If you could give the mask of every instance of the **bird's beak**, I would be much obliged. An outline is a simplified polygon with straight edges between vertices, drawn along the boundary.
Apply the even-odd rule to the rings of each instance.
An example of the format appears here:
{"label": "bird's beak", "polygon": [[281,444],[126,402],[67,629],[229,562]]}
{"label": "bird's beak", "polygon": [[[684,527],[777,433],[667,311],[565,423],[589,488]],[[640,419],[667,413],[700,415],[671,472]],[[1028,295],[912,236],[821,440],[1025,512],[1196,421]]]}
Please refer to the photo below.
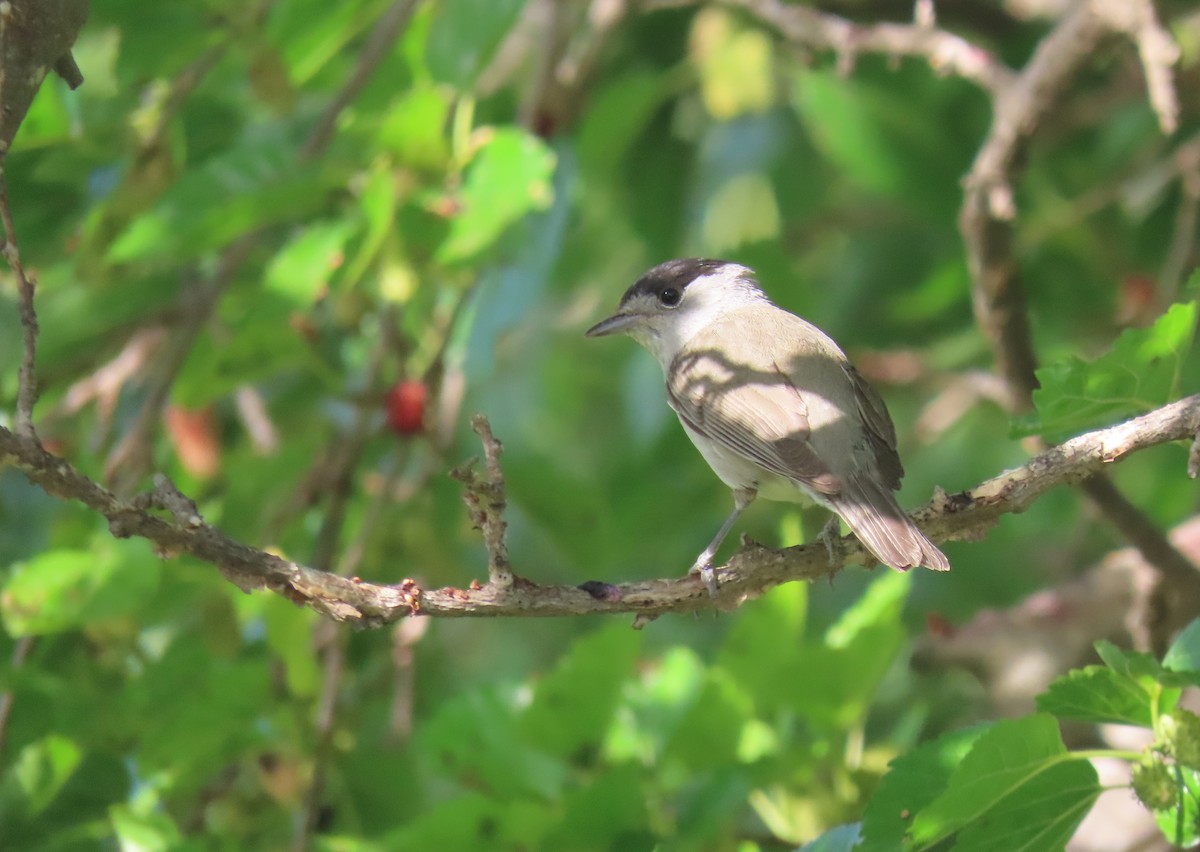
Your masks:
{"label": "bird's beak", "polygon": [[640,318],[638,314],[630,313],[618,313],[601,321],[586,331],[585,337],[597,337],[620,333],[626,333],[637,324]]}

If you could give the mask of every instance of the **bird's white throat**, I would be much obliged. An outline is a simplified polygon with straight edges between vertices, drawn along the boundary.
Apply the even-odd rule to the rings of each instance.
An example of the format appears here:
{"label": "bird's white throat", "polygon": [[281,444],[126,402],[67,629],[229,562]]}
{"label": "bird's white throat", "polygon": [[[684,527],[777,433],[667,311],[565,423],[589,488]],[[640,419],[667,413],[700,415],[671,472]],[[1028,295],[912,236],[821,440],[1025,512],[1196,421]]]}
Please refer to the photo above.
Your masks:
{"label": "bird's white throat", "polygon": [[637,341],[655,356],[665,373],[676,356],[693,337],[712,324],[731,312],[752,305],[759,305],[777,309],[753,280],[751,269],[731,263],[723,266],[714,272],[698,277],[687,286],[685,295],[677,309],[645,327],[632,329],[630,333]]}

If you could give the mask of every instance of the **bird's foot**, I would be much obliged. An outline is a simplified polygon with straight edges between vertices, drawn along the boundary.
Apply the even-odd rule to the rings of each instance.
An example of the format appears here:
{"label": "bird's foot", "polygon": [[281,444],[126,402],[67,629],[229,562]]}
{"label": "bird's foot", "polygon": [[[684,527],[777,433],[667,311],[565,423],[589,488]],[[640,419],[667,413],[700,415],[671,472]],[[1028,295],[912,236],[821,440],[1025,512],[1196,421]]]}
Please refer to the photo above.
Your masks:
{"label": "bird's foot", "polygon": [[688,571],[688,575],[699,575],[709,593],[710,597],[716,599],[718,590],[718,582],[716,576],[716,572],[712,564],[711,557],[706,559],[702,555]]}
{"label": "bird's foot", "polygon": [[834,514],[825,524],[817,537],[827,548],[830,566],[838,565],[842,559],[844,548],[840,532],[840,518]]}

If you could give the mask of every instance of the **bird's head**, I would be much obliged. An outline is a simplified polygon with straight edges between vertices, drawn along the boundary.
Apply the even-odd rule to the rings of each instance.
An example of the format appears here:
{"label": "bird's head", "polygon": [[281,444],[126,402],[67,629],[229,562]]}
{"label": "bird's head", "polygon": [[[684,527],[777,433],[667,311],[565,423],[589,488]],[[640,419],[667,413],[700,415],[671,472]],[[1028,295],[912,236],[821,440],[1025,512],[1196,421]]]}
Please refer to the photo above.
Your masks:
{"label": "bird's head", "polygon": [[589,338],[619,333],[627,334],[656,356],[665,369],[690,338],[728,312],[750,304],[766,302],[767,298],[757,284],[750,269],[735,263],[721,260],[690,258],[667,261],[652,268],[637,280],[623,295],[616,313],[596,324],[585,333]]}

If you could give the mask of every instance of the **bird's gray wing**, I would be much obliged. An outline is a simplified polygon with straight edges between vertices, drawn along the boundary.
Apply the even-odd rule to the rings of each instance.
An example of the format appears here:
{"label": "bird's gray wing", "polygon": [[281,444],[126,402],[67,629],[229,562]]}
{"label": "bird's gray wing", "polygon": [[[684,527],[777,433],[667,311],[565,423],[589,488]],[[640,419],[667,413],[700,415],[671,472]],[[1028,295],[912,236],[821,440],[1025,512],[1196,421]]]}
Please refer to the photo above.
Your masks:
{"label": "bird's gray wing", "polygon": [[802,483],[820,494],[832,496],[841,492],[842,482],[819,457],[810,442],[811,431],[803,396],[777,365],[748,377],[741,373],[735,379],[727,364],[710,352],[694,352],[677,357],[668,373],[667,391],[670,405],[692,430],[738,453],[772,473]]}
{"label": "bird's gray wing", "polygon": [[857,408],[863,425],[868,444],[874,458],[876,470],[891,490],[898,490],[904,473],[897,449],[897,440],[894,424],[884,402],[872,385],[850,364],[846,363],[843,367],[853,386]]}

